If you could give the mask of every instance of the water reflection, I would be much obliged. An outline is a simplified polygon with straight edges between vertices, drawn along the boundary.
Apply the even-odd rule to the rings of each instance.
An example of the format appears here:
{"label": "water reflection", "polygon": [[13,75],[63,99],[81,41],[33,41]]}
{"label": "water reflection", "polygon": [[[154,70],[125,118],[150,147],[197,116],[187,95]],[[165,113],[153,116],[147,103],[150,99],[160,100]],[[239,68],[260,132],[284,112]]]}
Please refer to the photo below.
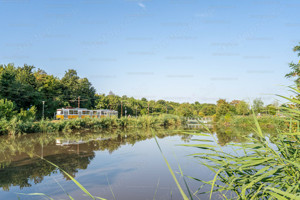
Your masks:
{"label": "water reflection", "polygon": [[[63,174],[66,181],[70,179],[59,170],[40,158],[44,158],[56,164],[72,176],[75,177],[79,170],[87,168],[95,157],[95,151],[107,151],[111,153],[117,150],[123,145],[133,145],[137,142],[145,140],[153,137],[153,131],[159,139],[168,136],[180,136],[182,141],[186,143],[191,141],[192,135],[186,134],[184,130],[179,130],[163,129],[165,130],[113,130],[98,132],[61,134],[57,133],[49,134],[32,134],[13,137],[7,136],[0,137],[0,187],[4,190],[9,191],[10,187],[17,186],[21,189],[25,187],[30,187],[34,184],[41,183],[45,177],[57,173]],[[224,145],[230,142],[242,142],[246,141],[246,137],[250,132],[234,129],[224,129],[211,126],[211,132],[215,132],[220,145]],[[108,177],[112,177],[121,172],[122,168],[116,168],[108,173]],[[204,128],[196,131],[205,132]],[[126,170],[134,170],[134,168],[130,168]],[[106,180],[105,177],[100,180]]]}
{"label": "water reflection", "polygon": [[[19,136],[15,137],[3,136],[0,139],[0,161],[1,165],[0,174],[0,187],[7,191],[8,191],[11,186],[19,186],[21,189],[25,187],[31,187],[30,181],[36,184],[42,182],[44,177],[52,174],[53,173],[60,173],[60,170],[40,158],[44,158],[56,164],[68,173],[74,177],[79,169],[86,169],[95,156],[95,151],[107,151],[111,153],[116,150],[122,145],[128,144],[132,145],[139,141],[145,140],[152,137],[152,130],[133,130],[129,131],[110,131],[94,133],[60,134],[56,133],[52,134],[35,134]],[[174,135],[182,135],[183,141],[188,141],[190,137],[183,134],[182,132],[173,130],[156,130],[155,133],[157,137],[161,138]],[[67,181],[70,179],[62,173]]]}
{"label": "water reflection", "polygon": [[224,146],[229,143],[231,142],[238,143],[243,143],[247,141],[252,132],[248,130],[246,130],[239,128],[220,127],[215,127],[217,126],[213,127],[213,131],[214,131],[217,137],[218,143],[219,145]]}

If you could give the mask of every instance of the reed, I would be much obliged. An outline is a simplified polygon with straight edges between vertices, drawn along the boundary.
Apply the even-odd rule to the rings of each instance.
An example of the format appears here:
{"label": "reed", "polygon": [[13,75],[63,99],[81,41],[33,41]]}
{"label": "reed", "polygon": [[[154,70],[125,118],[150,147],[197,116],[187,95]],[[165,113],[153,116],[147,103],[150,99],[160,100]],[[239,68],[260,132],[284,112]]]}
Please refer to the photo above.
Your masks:
{"label": "reed", "polygon": [[[279,132],[270,137],[266,137],[261,128],[259,121],[254,113],[252,117],[255,127],[252,137],[248,138],[248,142],[243,144],[237,144],[231,143],[226,146],[232,147],[232,152],[225,151],[215,140],[214,136],[210,133],[206,134],[200,133],[196,134],[192,133],[187,133],[200,136],[198,140],[202,144],[184,145],[189,147],[205,149],[206,153],[197,153],[190,156],[200,160],[201,163],[209,168],[215,175],[212,181],[201,180],[196,177],[187,177],[201,182],[201,186],[206,185],[210,186],[210,191],[201,191],[198,193],[210,193],[211,200],[214,194],[226,199],[300,199],[300,131],[299,126],[300,112],[299,108],[300,104],[300,100],[289,98],[285,98],[291,101],[295,106],[284,110],[284,115],[291,118],[288,132]],[[295,93],[300,94],[299,90],[292,88]],[[293,127],[295,121],[298,123]]]}

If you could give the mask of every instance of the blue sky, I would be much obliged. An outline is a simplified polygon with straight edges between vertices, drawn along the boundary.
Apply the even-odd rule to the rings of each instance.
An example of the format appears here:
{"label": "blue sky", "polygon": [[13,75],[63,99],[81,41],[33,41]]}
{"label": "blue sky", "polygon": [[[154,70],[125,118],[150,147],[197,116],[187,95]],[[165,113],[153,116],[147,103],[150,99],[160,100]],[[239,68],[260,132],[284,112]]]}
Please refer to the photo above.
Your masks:
{"label": "blue sky", "polygon": [[214,102],[221,97],[228,100],[241,99],[248,101],[260,96],[266,103],[272,103],[275,98],[273,94],[279,94],[288,95],[284,86],[292,85],[292,81],[283,77],[289,72],[288,63],[292,61],[298,62],[298,56],[291,49],[300,42],[299,1],[294,0],[288,1],[265,0],[257,1],[209,0],[205,1],[183,0],[156,1],[152,0],[141,1],[133,0],[80,0],[76,1],[54,0],[48,1],[26,0],[0,0],[0,64],[14,63],[18,65],[29,64],[43,69],[50,74],[61,77],[68,68],[76,69],[80,77],[88,77],[99,93],[107,93],[111,90],[116,94],[151,99],[163,99],[181,102]]}

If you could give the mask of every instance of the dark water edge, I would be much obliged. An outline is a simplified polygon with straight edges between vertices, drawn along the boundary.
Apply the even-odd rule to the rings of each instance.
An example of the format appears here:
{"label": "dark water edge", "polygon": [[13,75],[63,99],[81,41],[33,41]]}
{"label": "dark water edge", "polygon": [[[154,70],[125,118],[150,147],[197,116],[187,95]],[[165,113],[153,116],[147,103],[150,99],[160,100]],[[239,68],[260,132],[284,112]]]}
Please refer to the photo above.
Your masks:
{"label": "dark water edge", "polygon": [[[40,158],[46,159],[56,164],[75,178],[90,192],[94,195],[113,200],[113,194],[118,199],[152,199],[157,189],[156,199],[181,199],[180,194],[164,162],[153,137],[154,133],[175,173],[179,171],[178,163],[185,174],[208,180],[212,179],[213,175],[207,168],[199,164],[197,160],[186,155],[203,151],[196,148],[181,147],[177,145],[198,143],[192,140],[198,137],[189,135],[182,129],[155,129],[111,130],[96,132],[84,132],[41,134],[31,134],[12,137],[8,136],[0,136],[0,199],[17,199],[18,193],[44,193],[55,199],[68,199],[59,184],[76,199],[89,199],[83,193],[69,178],[58,169]],[[248,133],[241,131],[235,132],[219,132],[215,134],[219,144],[223,146],[232,141],[240,143],[246,141]],[[200,185],[199,182],[187,179],[191,191],[196,191]],[[41,199],[41,197],[19,195],[21,199]],[[184,189],[183,177],[177,173],[177,177]],[[200,195],[204,199],[208,195]]]}

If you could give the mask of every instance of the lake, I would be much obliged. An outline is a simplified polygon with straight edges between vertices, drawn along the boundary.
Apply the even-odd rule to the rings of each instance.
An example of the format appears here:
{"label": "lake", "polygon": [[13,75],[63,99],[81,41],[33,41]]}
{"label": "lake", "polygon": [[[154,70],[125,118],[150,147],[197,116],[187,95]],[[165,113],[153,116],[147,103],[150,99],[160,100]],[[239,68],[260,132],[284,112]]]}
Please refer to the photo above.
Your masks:
{"label": "lake", "polygon": [[[188,155],[205,151],[206,150],[191,147],[179,146],[183,144],[200,143],[193,140],[201,137],[184,134],[184,131],[175,129],[147,130],[123,130],[88,132],[42,134],[31,134],[13,137],[9,136],[0,136],[0,199],[45,199],[45,197],[24,195],[31,193],[43,193],[55,199],[69,199],[66,192],[76,199],[90,199],[61,171],[41,158],[51,161],[66,171],[84,186],[92,195],[108,199],[129,199],[133,200],[150,199],[182,199],[179,192],[153,136],[155,134],[163,152],[174,171],[183,189],[187,191],[180,173],[179,165],[184,175],[209,180],[213,179],[214,174],[204,166],[196,159]],[[223,146],[230,141],[243,142],[242,137],[226,132],[217,132],[216,137],[219,144]],[[191,191],[195,192],[201,184],[197,181],[185,177]],[[196,196],[203,199],[208,199],[208,194],[204,194]],[[201,191],[209,191],[210,188],[202,188]],[[218,199],[217,194],[213,199]]]}

